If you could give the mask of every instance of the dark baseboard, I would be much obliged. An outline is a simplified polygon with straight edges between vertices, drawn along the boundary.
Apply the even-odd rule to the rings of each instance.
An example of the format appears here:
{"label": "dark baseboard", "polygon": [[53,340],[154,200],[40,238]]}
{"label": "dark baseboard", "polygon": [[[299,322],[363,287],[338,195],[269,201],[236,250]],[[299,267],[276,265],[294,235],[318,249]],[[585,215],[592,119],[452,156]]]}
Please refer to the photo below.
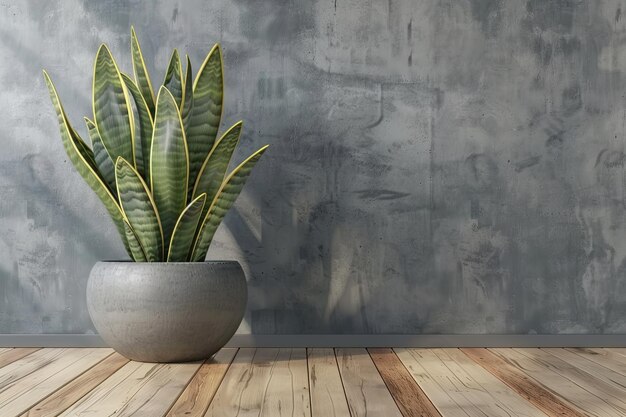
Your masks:
{"label": "dark baseboard", "polygon": [[[565,335],[405,335],[340,335],[336,334],[314,335],[262,335],[238,334],[233,337],[227,346],[232,347],[626,347],[626,334],[612,335],[569,334]],[[75,334],[0,334],[0,347],[107,347],[99,335]]]}

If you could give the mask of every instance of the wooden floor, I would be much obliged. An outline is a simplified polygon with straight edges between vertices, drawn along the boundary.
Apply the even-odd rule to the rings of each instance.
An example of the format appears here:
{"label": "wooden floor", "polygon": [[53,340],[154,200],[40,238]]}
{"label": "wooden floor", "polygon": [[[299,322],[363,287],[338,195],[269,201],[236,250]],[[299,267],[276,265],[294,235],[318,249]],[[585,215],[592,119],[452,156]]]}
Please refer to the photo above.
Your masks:
{"label": "wooden floor", "polygon": [[258,416],[367,417],[436,416],[464,417],[557,416],[626,416],[626,349],[406,349],[320,348],[310,349],[223,349],[210,361],[184,364],[153,364],[132,362],[109,349],[56,348],[52,349],[15,348],[0,350],[0,416],[144,416],[148,417],[171,416],[189,417],[200,416],[239,417]]}

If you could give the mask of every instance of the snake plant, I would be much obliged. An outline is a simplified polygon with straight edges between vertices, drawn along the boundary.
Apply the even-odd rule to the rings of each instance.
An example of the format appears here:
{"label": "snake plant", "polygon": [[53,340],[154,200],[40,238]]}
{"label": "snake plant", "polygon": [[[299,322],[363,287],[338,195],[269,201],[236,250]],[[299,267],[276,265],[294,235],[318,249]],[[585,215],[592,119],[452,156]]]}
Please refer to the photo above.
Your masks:
{"label": "snake plant", "polygon": [[258,150],[227,174],[228,167],[242,132],[242,122],[236,123],[217,139],[223,111],[223,67],[221,49],[217,43],[210,51],[193,81],[191,63],[187,56],[184,72],[179,54],[176,49],[171,56],[163,83],[155,95],[135,31],[131,28],[131,48],[133,77],[121,72],[106,45],[101,45],[96,56],[93,70],[92,119],[84,118],[91,146],[79,136],[70,123],[49,75],[44,70],[44,76],[58,120],[63,145],[72,164],[104,204],[115,224],[129,256],[136,262],[170,262],[203,261],[217,228],[239,194],[253,167],[267,149],[267,145]]}

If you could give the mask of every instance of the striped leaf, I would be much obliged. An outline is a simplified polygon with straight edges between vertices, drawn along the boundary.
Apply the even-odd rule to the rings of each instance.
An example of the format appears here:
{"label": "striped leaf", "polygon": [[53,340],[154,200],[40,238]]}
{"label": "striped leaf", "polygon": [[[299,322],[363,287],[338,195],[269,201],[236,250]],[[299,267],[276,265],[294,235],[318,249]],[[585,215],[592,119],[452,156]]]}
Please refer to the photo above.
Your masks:
{"label": "striped leaf", "polygon": [[87,118],[84,118],[92,144],[95,164],[99,172],[114,195],[117,193],[115,185],[115,171],[113,163],[106,149],[103,144],[96,126],[92,121]]}
{"label": "striped leaf", "polygon": [[[239,141],[241,133],[243,122],[240,121],[234,125],[222,135],[205,160],[199,172],[193,192],[194,197],[202,193],[206,193],[208,201],[213,201],[213,200],[223,181],[229,164],[234,151]],[[208,208],[206,206],[204,214]]]}
{"label": "striped leaf", "polygon": [[163,86],[168,89],[175,99],[177,105],[180,110],[183,97],[184,86],[182,66],[178,52],[175,48],[170,59],[163,84]]}
{"label": "striped leaf", "polygon": [[132,115],[129,98],[119,71],[108,48],[103,43],[98,51],[94,65],[93,84],[93,103],[94,121],[98,129],[103,143],[112,159],[116,160],[120,156],[134,164],[134,152],[133,148],[134,138]]}
{"label": "striped leaf", "polygon": [[190,203],[181,214],[177,222],[172,235],[167,261],[170,262],[184,262],[188,260],[198,224],[202,214],[207,198],[207,194],[201,194]]}
{"label": "striped leaf", "polygon": [[216,44],[208,54],[195,79],[193,90],[194,101],[186,133],[189,148],[190,166],[190,188],[189,193],[191,196],[193,186],[203,162],[211,149],[216,139],[222,115],[223,89],[223,67],[220,47]]}
{"label": "striped leaf", "polygon": [[132,228],[130,224],[125,219],[124,226],[126,234],[126,237],[129,243],[129,247],[132,254],[132,257],[135,262],[146,262],[147,260],[144,249],[141,244]]}
{"label": "striped leaf", "polygon": [[186,56],[187,63],[186,68],[185,84],[183,96],[183,103],[181,107],[181,114],[183,121],[184,126],[186,131],[187,131],[189,124],[190,117],[193,106],[193,83],[191,62],[190,61],[189,56]]}
{"label": "striped leaf", "polygon": [[122,78],[133,99],[137,113],[137,120],[139,128],[139,137],[136,136],[135,153],[136,166],[138,171],[144,179],[148,179],[149,160],[153,129],[153,120],[152,115],[145,100],[142,95],[138,87],[128,75],[122,73]]}
{"label": "striped leaf", "polygon": [[109,189],[104,180],[98,172],[91,155],[84,149],[87,147],[71,126],[68,120],[55,88],[47,73],[44,71],[43,73],[56,114],[58,119],[63,146],[71,162],[77,171],[94,191],[103,203],[117,228],[129,256],[132,256],[126,237],[123,222],[123,215],[120,207],[116,199]]}
{"label": "striped leaf", "polygon": [[[69,125],[69,119],[68,122],[68,127],[71,131],[71,135],[78,148],[80,152],[85,158],[88,164],[93,167],[97,167],[95,163],[95,157],[93,152],[91,148],[87,145],[73,128],[73,127]],[[94,170],[99,174],[97,169]],[[66,120],[68,115],[65,115]]]}
{"label": "striped leaf", "polygon": [[186,208],[188,183],[188,154],[186,141],[180,113],[173,96],[166,87],[161,87],[157,99],[157,104],[150,159],[150,183],[155,202],[161,217],[165,242],[169,242],[175,224],[180,214]]}
{"label": "striped leaf", "polygon": [[141,49],[133,27],[131,27],[131,50],[134,78],[135,78],[135,82],[141,92],[142,95],[151,114],[154,115],[155,107],[155,103],[153,90],[149,74],[146,67]]}
{"label": "striped leaf", "polygon": [[148,262],[162,261],[164,253],[163,235],[158,211],[146,184],[138,173],[130,163],[121,157],[116,160],[115,170],[117,189],[124,217],[131,227],[144,250],[145,256]]}
{"label": "striped leaf", "polygon": [[192,252],[191,261],[203,261],[205,258],[213,237],[222,220],[235,201],[242,189],[251,171],[269,145],[266,145],[253,154],[243,162],[229,175],[220,188],[201,224]]}

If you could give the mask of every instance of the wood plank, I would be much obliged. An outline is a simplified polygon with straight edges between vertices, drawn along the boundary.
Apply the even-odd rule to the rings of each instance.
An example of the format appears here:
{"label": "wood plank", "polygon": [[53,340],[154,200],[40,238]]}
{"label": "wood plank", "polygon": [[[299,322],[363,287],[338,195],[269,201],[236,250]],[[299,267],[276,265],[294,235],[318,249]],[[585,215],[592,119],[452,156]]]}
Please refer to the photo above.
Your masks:
{"label": "wood plank", "polygon": [[0,353],[0,368],[1,368],[37,351],[40,348],[14,348]]}
{"label": "wood plank", "polygon": [[540,350],[547,352],[560,359],[604,382],[609,386],[615,387],[611,391],[620,398],[626,398],[626,376],[604,366],[594,362],[585,357],[582,356],[565,349],[546,348]]}
{"label": "wood plank", "polygon": [[393,351],[387,348],[370,348],[368,351],[374,363],[401,412],[404,417],[431,417],[442,416],[415,381]]}
{"label": "wood plank", "polygon": [[626,356],[626,348],[605,348],[607,349],[614,353],[624,356]]}
{"label": "wood plank", "polygon": [[590,415],[600,417],[614,417],[626,415],[626,410],[624,402],[613,398],[605,393],[605,384],[588,374],[557,358],[550,354],[539,349],[492,349],[493,352],[520,369],[533,378],[561,397],[566,399],[573,404]]}
{"label": "wood plank", "polygon": [[587,414],[594,417],[613,417],[622,416],[621,411],[579,385],[574,382],[562,374],[563,370],[558,370],[549,365],[544,364],[513,349],[490,349],[490,351],[512,366],[517,368],[540,383],[555,394],[565,398]]}
{"label": "wood plank", "polygon": [[227,372],[205,415],[217,417],[228,416],[310,416],[310,406],[306,359],[306,351],[302,349],[240,349]]}
{"label": "wood plank", "polygon": [[308,359],[309,379],[311,402],[311,411],[313,417],[350,417],[350,413],[344,391],[334,351],[332,348],[316,348],[312,349],[307,349]]}
{"label": "wood plank", "polygon": [[40,349],[10,363],[0,369],[0,389],[3,389],[23,377],[55,361],[65,354],[70,349],[60,348],[55,348],[53,349]]}
{"label": "wood plank", "polygon": [[585,414],[579,410],[573,405],[558,397],[536,381],[527,376],[517,368],[512,366],[496,355],[486,349],[478,348],[463,348],[462,351],[480,365],[542,411],[549,416],[585,417]]}
{"label": "wood plank", "polygon": [[62,416],[88,416],[145,417],[159,417],[165,415],[201,365],[201,362],[169,364],[140,363],[131,361],[63,413]]}
{"label": "wood plank", "polygon": [[446,391],[458,406],[471,417],[507,417],[514,415],[530,415],[546,417],[535,409],[523,408],[519,403],[511,405],[500,402],[489,393],[476,381],[456,362],[448,355],[447,351],[453,351],[457,349],[414,349],[414,358],[419,357],[419,361],[442,389]]}
{"label": "wood plank", "polygon": [[81,409],[83,410],[100,401],[112,390],[117,386],[121,384],[140,368],[143,364],[139,362],[130,361],[125,365],[123,366],[86,395],[82,397],[63,412],[59,416],[79,415]]}
{"label": "wood plank", "polygon": [[602,349],[578,348],[569,348],[566,350],[579,355],[599,365],[610,369],[623,375],[626,375],[626,356],[625,356]]}
{"label": "wood plank", "polygon": [[508,415],[546,417],[546,414],[525,400],[510,388],[468,357],[458,349],[435,349],[434,351],[440,359],[446,354],[458,367],[454,367],[448,362],[448,368],[457,373],[465,372],[469,378],[476,382],[480,388],[490,395],[496,402],[498,408],[502,408]]}
{"label": "wood plank", "polygon": [[347,400],[352,417],[359,417],[363,416],[374,417],[378,416],[387,417],[401,417],[402,415],[386,386],[367,351],[362,348],[342,348],[335,350],[340,373],[343,383]]}
{"label": "wood plank", "polygon": [[437,372],[433,377],[424,366],[427,361],[419,354],[426,349],[418,349],[396,348],[394,350],[398,357],[414,379],[424,391],[437,409],[444,417],[468,417],[470,410],[478,412],[473,405],[469,404],[465,398],[459,398],[457,391],[446,389],[436,380],[442,376]]}
{"label": "wood plank", "polygon": [[130,361],[118,353],[113,353],[102,361],[57,391],[34,406],[20,417],[47,417],[56,416],[60,414],[101,383],[123,366]]}
{"label": "wood plank", "polygon": [[593,353],[604,359],[622,364],[626,364],[626,355],[619,353],[618,349],[614,348],[585,348],[584,351]]}
{"label": "wood plank", "polygon": [[266,389],[265,398],[261,411],[260,416],[264,417],[279,416],[296,416],[311,417],[306,349],[300,348],[295,349],[281,349],[277,358],[277,362],[273,367],[273,371],[268,385]]}
{"label": "wood plank", "polygon": [[168,417],[200,417],[204,415],[208,407],[224,377],[238,349],[223,348],[211,359],[207,360],[200,368],[167,414]]}
{"label": "wood plank", "polygon": [[69,349],[54,361],[44,366],[16,381],[4,387],[0,393],[0,416],[16,416],[24,412],[34,404],[46,397],[90,368],[112,353],[113,349]]}

